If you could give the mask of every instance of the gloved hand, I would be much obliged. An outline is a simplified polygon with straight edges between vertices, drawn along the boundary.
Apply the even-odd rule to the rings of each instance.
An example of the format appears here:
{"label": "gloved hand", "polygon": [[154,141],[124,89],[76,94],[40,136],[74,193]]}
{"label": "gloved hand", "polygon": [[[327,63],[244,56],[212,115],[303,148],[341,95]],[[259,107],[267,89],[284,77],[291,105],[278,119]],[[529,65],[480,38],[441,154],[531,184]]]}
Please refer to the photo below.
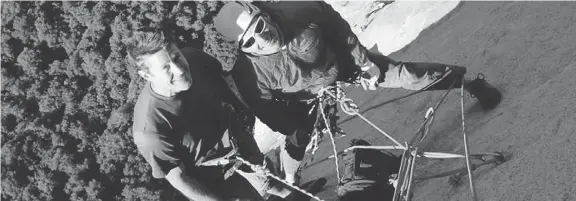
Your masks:
{"label": "gloved hand", "polygon": [[378,81],[380,74],[380,70],[376,65],[372,63],[371,65],[364,67],[361,68],[362,72],[363,71],[361,75],[360,76],[360,82],[364,90],[376,90],[378,85]]}

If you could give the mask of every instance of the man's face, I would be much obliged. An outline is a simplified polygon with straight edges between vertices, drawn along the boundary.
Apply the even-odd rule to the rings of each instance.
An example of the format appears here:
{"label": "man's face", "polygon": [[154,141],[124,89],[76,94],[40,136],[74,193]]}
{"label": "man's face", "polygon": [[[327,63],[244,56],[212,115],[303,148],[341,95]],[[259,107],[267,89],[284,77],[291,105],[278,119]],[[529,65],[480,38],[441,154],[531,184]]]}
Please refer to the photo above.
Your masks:
{"label": "man's face", "polygon": [[141,57],[140,62],[139,63],[148,69],[148,72],[140,71],[138,72],[140,76],[152,83],[156,92],[163,95],[173,95],[179,92],[187,90],[191,87],[192,79],[189,66],[183,55],[175,45],[170,45],[155,53]]}
{"label": "man's face", "polygon": [[275,23],[272,23],[270,19],[267,15],[263,15],[256,13],[251,15],[246,11],[241,13],[236,22],[244,31],[244,33],[238,36],[238,44],[241,50],[244,52],[256,55],[267,55],[279,52],[284,44],[283,41],[283,36]]}

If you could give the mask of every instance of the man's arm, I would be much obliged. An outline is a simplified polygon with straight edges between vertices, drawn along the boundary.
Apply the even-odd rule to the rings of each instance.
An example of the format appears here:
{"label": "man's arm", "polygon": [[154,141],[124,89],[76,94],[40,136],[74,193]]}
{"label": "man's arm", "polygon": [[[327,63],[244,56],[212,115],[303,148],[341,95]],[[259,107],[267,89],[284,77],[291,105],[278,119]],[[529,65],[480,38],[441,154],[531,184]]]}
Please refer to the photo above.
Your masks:
{"label": "man's arm", "polygon": [[[362,45],[346,20],[328,4],[324,2],[318,2],[320,5],[320,23],[323,29],[325,39],[335,53],[338,63],[342,66],[341,70],[345,74],[351,76],[361,72],[362,73],[360,77],[348,77],[348,82],[353,82],[359,80],[361,85],[365,89],[375,90],[378,83],[384,80],[380,76],[380,68],[386,68],[388,66],[380,66],[379,69],[377,65],[371,61],[367,48]],[[382,63],[379,65],[387,65]]]}
{"label": "man's arm", "polygon": [[195,200],[224,200],[213,192],[212,192],[196,179],[189,176],[184,173],[181,167],[181,154],[180,152],[178,142],[160,134],[150,133],[134,132],[133,135],[136,146],[139,151],[151,167],[153,177],[159,179],[166,178],[172,186],[178,190],[188,198]]}
{"label": "man's arm", "polygon": [[336,11],[328,4],[324,2],[319,2],[321,5],[322,21],[322,25],[325,31],[329,43],[337,53],[337,56],[345,55],[351,59],[355,67],[364,68],[374,65],[368,57],[368,49],[362,45],[356,35],[352,31],[348,22]]}
{"label": "man's arm", "polygon": [[219,201],[225,200],[225,199],[214,193],[209,190],[197,180],[193,178],[188,176],[184,173],[180,167],[176,167],[169,171],[165,177],[168,182],[175,188],[188,198],[192,200]]}

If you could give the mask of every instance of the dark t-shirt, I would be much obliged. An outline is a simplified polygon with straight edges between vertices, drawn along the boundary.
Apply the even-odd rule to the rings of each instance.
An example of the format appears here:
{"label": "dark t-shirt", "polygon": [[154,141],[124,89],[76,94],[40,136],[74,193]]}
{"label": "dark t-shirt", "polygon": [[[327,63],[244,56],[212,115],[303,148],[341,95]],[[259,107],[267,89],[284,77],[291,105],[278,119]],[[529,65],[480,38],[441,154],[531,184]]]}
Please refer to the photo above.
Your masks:
{"label": "dark t-shirt", "polygon": [[169,171],[178,166],[184,167],[187,172],[195,168],[196,164],[206,159],[217,150],[216,146],[221,140],[230,123],[230,112],[223,106],[224,96],[221,87],[225,86],[219,80],[219,71],[221,67],[217,60],[205,53],[191,48],[186,48],[181,50],[188,62],[191,72],[193,81],[190,89],[182,92],[173,97],[163,97],[152,91],[149,82],[140,94],[134,109],[133,137],[139,151],[151,166],[153,177],[158,178],[164,178]]}

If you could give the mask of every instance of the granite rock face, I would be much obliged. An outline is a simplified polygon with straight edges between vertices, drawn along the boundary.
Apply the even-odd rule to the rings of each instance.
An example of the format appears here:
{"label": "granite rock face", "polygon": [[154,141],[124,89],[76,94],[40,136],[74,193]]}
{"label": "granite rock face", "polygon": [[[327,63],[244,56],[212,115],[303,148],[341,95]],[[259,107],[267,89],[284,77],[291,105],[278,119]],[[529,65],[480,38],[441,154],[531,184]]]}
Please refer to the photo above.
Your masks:
{"label": "granite rock face", "polygon": [[361,42],[369,49],[377,46],[378,51],[384,55],[388,55],[405,47],[418,37],[423,30],[438,22],[445,16],[451,12],[460,4],[460,0],[430,1],[416,1],[408,0],[386,1],[352,1],[324,0],[329,4],[337,11],[341,14],[344,19],[348,21],[353,31],[358,37]]}
{"label": "granite rock face", "polygon": [[329,0],[324,1],[329,4],[345,18],[349,22],[352,29],[356,32],[360,32],[365,30],[371,22],[373,22],[376,13],[386,6],[394,2],[395,1],[349,1]]}

